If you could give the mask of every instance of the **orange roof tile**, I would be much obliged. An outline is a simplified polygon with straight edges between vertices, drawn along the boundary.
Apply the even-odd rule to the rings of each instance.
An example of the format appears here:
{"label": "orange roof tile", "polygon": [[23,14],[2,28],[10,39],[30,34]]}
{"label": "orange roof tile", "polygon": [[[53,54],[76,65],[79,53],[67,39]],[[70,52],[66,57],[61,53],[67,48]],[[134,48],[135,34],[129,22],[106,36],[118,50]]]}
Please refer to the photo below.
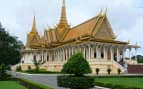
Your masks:
{"label": "orange roof tile", "polygon": [[52,30],[51,32],[52,38],[52,42],[56,42],[57,40],[55,32],[55,30]]}
{"label": "orange roof tile", "polygon": [[[77,38],[78,37],[83,35],[87,35],[91,33],[91,32],[94,28],[98,20],[98,17],[100,16],[97,16],[81,24],[74,27],[69,31],[64,39],[64,41],[68,41],[68,40]],[[101,18],[102,18],[102,17],[101,16]]]}

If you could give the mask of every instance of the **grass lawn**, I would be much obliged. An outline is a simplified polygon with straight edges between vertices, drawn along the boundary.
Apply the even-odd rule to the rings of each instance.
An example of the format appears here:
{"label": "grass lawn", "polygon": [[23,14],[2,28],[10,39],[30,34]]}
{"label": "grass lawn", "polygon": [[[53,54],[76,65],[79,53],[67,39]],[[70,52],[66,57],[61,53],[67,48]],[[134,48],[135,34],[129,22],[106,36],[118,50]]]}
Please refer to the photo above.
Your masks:
{"label": "grass lawn", "polygon": [[115,77],[111,78],[113,77],[109,77],[105,78],[107,77],[104,78],[100,77],[102,78],[98,77],[100,78],[95,78],[95,82],[97,82],[107,84],[116,85],[130,87],[137,87],[143,89],[143,77]]}
{"label": "grass lawn", "polygon": [[0,81],[0,89],[28,89],[26,88],[23,86],[22,86],[16,82],[14,81]]}

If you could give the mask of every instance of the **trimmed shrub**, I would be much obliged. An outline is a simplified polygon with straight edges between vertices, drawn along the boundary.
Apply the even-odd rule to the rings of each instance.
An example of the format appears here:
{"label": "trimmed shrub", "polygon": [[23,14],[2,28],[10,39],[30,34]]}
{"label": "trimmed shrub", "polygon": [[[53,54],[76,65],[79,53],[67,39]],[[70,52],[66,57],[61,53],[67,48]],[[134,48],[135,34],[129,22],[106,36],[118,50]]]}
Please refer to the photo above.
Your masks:
{"label": "trimmed shrub", "polygon": [[31,70],[31,66],[28,66],[28,70]]}
{"label": "trimmed shrub", "polygon": [[124,85],[115,85],[108,83],[95,82],[96,85],[109,88],[114,89],[143,89],[139,87],[128,87]]}
{"label": "trimmed shrub", "polygon": [[22,71],[22,70],[21,66],[17,66],[16,69],[16,71]]}
{"label": "trimmed shrub", "polygon": [[94,78],[92,77],[87,76],[83,77],[68,76],[67,76],[58,76],[58,86],[67,88],[76,89],[86,89],[93,88],[95,84],[94,83]]}
{"label": "trimmed shrub", "polygon": [[13,79],[19,82],[20,84],[24,86],[28,89],[53,89],[53,88],[46,86],[42,84],[37,83],[32,81],[26,80],[28,79],[24,79],[18,78],[20,79]]}
{"label": "trimmed shrub", "polygon": [[39,71],[35,71],[35,69],[30,69],[32,70],[27,70],[22,72],[33,74],[38,74],[36,73],[41,74],[61,74],[61,72],[50,71],[42,70],[40,69]]}
{"label": "trimmed shrub", "polygon": [[120,75],[121,71],[121,69],[119,69],[117,70],[119,75]]}
{"label": "trimmed shrub", "polygon": [[110,75],[112,70],[110,69],[112,68],[108,68],[107,71],[108,75]]}
{"label": "trimmed shrub", "polygon": [[98,68],[96,68],[96,75],[100,75],[99,74],[100,69]]}
{"label": "trimmed shrub", "polygon": [[86,59],[84,58],[82,53],[80,52],[76,54],[75,54],[72,56],[71,57],[68,61],[68,62],[64,64],[62,71],[64,73],[71,74],[75,74],[75,76],[82,76],[83,74],[87,74],[92,72],[90,67]]}

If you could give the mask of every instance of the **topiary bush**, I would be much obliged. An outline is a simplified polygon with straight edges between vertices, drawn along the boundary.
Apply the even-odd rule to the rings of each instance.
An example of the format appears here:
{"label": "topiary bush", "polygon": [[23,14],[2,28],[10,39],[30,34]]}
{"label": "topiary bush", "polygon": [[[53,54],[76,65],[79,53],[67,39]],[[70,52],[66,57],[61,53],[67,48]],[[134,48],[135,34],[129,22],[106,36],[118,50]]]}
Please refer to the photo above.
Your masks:
{"label": "topiary bush", "polygon": [[100,75],[99,74],[100,69],[98,68],[96,68],[96,75]]}
{"label": "topiary bush", "polygon": [[28,71],[30,71],[32,69],[31,66],[28,66]]}
{"label": "topiary bush", "polygon": [[121,73],[121,69],[119,68],[118,67],[117,71],[120,76]]}
{"label": "topiary bush", "polygon": [[57,79],[58,81],[57,82],[59,87],[63,87],[73,89],[88,89],[94,87],[94,78],[92,77],[84,76],[84,74],[87,74],[92,72],[90,67],[88,63],[81,52],[79,52],[77,53],[72,56],[71,57],[68,61],[68,62],[63,65],[62,73],[67,74],[71,74],[73,75],[58,76]]}
{"label": "topiary bush", "polygon": [[112,70],[110,69],[112,68],[108,68],[107,71],[108,75],[110,75]]}
{"label": "topiary bush", "polygon": [[76,76],[82,76],[83,74],[87,74],[92,72],[90,67],[86,59],[84,58],[82,53],[80,52],[77,53],[72,56],[71,57],[68,61],[68,62],[64,64],[62,71],[64,73],[70,74],[74,74]]}

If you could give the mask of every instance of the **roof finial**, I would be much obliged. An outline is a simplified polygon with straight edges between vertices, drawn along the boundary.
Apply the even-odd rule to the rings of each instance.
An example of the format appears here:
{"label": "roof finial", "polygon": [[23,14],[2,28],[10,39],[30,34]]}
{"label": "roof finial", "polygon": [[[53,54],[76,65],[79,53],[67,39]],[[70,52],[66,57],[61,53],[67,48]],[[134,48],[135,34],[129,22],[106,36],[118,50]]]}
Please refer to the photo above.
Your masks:
{"label": "roof finial", "polygon": [[99,15],[102,15],[103,9],[101,9],[99,13]]}
{"label": "roof finial", "polygon": [[33,33],[37,33],[36,23],[36,19],[35,14],[33,20],[32,31]]}
{"label": "roof finial", "polygon": [[63,6],[65,6],[65,0],[63,0]]}
{"label": "roof finial", "polygon": [[66,11],[65,0],[63,0],[63,3],[62,8],[60,21],[58,26],[61,27],[68,27],[68,24],[66,15]]}
{"label": "roof finial", "polygon": [[107,9],[106,7],[104,14],[106,17],[107,13]]}

